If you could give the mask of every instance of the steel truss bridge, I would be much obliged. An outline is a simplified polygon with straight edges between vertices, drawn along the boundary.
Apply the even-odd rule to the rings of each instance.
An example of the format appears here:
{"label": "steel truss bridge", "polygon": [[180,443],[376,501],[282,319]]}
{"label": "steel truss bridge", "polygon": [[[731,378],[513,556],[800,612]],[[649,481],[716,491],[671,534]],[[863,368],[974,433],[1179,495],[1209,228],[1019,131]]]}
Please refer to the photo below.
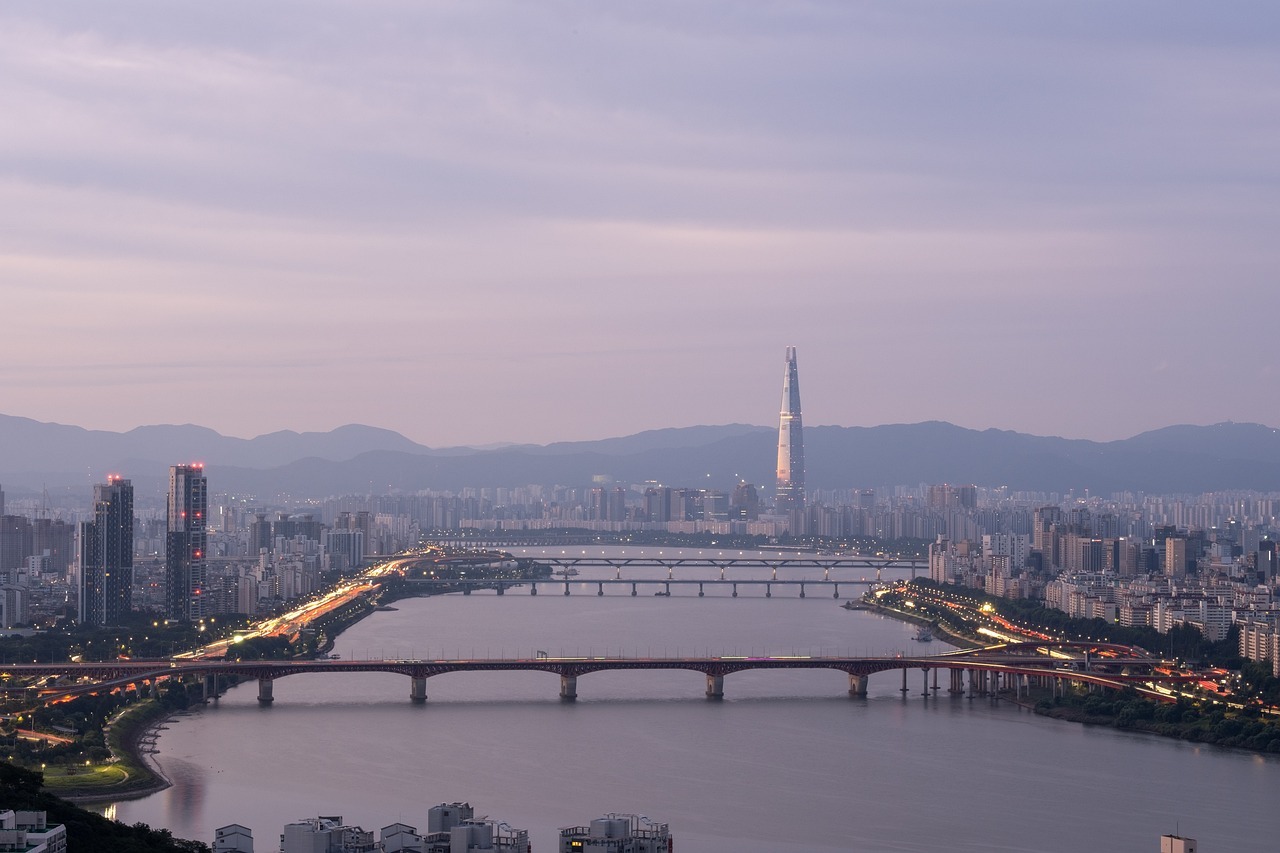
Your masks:
{"label": "steel truss bridge", "polygon": [[[939,691],[938,672],[949,671],[948,693],[956,697],[967,692],[970,697],[1012,691],[1018,696],[1033,686],[1052,687],[1056,693],[1070,684],[1089,685],[1089,689],[1135,687],[1150,697],[1172,702],[1173,698],[1149,687],[1156,683],[1173,684],[1197,679],[1196,675],[1171,672],[1165,662],[1123,646],[1079,642],[1049,643],[1027,642],[933,656],[840,657],[830,656],[604,657],[551,657],[540,653],[534,658],[422,660],[344,660],[274,661],[178,660],[16,664],[0,667],[5,691],[36,689],[44,701],[120,689],[149,692],[160,680],[202,678],[206,699],[216,695],[219,675],[258,680],[258,702],[272,703],[274,680],[288,675],[382,672],[404,675],[411,679],[410,700],[425,703],[427,678],[457,672],[538,671],[560,676],[560,698],[576,700],[578,677],[606,670],[689,670],[705,675],[707,698],[723,698],[725,676],[753,669],[829,669],[848,674],[850,695],[866,696],[868,676],[892,670],[902,671],[902,694],[908,694],[907,671],[918,669],[924,674],[923,696]],[[35,688],[29,685],[9,686],[15,679],[58,678],[65,683]],[[1083,660],[1049,656],[1049,652],[1082,654]]]}

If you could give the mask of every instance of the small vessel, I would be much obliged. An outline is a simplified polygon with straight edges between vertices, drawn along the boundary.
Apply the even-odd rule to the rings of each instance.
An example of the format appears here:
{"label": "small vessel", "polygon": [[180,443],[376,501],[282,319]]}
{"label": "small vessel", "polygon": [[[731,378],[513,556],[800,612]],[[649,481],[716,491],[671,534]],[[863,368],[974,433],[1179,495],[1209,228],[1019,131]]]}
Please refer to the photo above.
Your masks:
{"label": "small vessel", "polygon": [[932,629],[928,626],[921,626],[916,633],[914,639],[921,642],[930,642],[934,639]]}
{"label": "small vessel", "polygon": [[861,610],[866,609],[866,606],[860,602],[852,600],[848,600],[840,606],[843,608],[849,610]]}

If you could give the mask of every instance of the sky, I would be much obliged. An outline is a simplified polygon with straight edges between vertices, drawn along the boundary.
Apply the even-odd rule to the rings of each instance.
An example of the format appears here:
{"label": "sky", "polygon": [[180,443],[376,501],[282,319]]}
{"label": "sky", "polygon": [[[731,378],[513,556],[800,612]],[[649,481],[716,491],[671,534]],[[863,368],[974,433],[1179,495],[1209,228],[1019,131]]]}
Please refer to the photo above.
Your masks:
{"label": "sky", "polygon": [[862,426],[935,420],[1104,441],[1175,423],[1280,422],[1280,5],[1269,2],[992,2],[685,0],[623,3],[492,0],[5,3],[0,18],[0,413],[116,431],[153,423],[197,423],[236,437],[362,423],[393,429],[429,446],[592,439],[691,424],[777,423],[785,346],[797,346],[805,423]]}

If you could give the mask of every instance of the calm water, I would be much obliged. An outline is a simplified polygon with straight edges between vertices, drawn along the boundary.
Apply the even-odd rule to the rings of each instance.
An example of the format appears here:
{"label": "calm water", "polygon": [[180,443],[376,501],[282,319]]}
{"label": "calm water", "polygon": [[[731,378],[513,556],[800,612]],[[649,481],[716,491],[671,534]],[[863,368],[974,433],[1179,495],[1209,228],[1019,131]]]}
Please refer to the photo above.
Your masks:
{"label": "calm water", "polygon": [[[555,850],[556,827],[583,823],[608,811],[637,812],[670,824],[679,850],[712,853],[781,851],[1151,851],[1176,824],[1208,853],[1272,850],[1279,830],[1280,760],[1052,721],[986,700],[919,699],[920,676],[911,674],[912,698],[902,700],[896,672],[872,676],[868,700],[849,699],[847,678],[838,672],[747,672],[726,677],[724,702],[708,702],[700,673],[594,673],[579,679],[577,703],[558,701],[558,677],[540,673],[462,673],[431,678],[427,706],[410,705],[408,678],[392,675],[294,676],[276,681],[274,706],[259,708],[253,684],[231,690],[215,705],[171,723],[160,739],[160,763],[175,786],[145,799],[117,804],[116,817],[170,828],[176,835],[211,841],[214,827],[234,822],[252,827],[259,851],[274,850],[283,823],[315,814],[340,814],[370,830],[399,820],[425,828],[425,809],[440,801],[469,800],[481,813],[530,830],[534,851]],[[570,598],[548,590],[407,600],[352,627],[337,643],[343,658],[558,654],[875,653],[947,649],[941,643],[917,644],[910,626],[865,613],[845,611],[826,595],[742,592],[740,597],[595,595],[596,586],[578,582]]]}

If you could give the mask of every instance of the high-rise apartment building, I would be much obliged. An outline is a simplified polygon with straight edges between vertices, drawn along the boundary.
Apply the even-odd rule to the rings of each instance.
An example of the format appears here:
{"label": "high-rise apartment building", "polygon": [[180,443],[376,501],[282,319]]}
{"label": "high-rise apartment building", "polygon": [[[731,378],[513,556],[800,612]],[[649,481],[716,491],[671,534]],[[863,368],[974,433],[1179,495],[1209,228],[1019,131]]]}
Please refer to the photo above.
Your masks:
{"label": "high-rise apartment building", "polygon": [[105,483],[94,486],[93,520],[82,522],[79,529],[79,620],[82,624],[99,625],[119,625],[132,609],[133,569],[133,488],[130,480],[110,475]]}
{"label": "high-rise apartment building", "polygon": [[169,618],[189,621],[199,619],[205,615],[204,598],[206,589],[207,486],[202,464],[171,466],[167,507],[166,563],[166,614]]}
{"label": "high-rise apartment building", "polygon": [[1186,576],[1187,570],[1187,548],[1188,540],[1184,537],[1170,537],[1165,539],[1164,574],[1169,577],[1181,578]]}
{"label": "high-rise apartment building", "polygon": [[795,510],[803,510],[805,502],[805,481],[801,408],[795,347],[787,347],[786,352],[778,444],[776,505],[777,513],[788,514]]}

